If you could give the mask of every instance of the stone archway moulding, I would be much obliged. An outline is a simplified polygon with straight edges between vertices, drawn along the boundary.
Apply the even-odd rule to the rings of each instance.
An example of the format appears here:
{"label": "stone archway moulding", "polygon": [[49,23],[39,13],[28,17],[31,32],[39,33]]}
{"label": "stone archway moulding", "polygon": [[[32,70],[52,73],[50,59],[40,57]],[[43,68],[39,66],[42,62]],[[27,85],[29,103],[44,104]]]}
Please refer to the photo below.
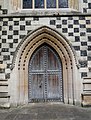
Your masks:
{"label": "stone archway moulding", "polygon": [[[81,93],[76,94],[78,88],[78,81],[76,77],[77,77],[77,69],[76,65],[77,63],[74,50],[73,49],[71,45],[67,39],[62,35],[56,31],[46,26],[43,26],[30,33],[24,38],[18,46],[16,50],[16,52],[13,60],[12,69],[11,80],[12,92],[10,93],[11,97],[11,103],[19,104],[23,104],[28,103],[28,67],[29,61],[32,55],[37,48],[41,45],[45,43],[49,45],[53,48],[55,49],[59,56],[62,62],[63,68],[63,76],[64,100],[65,103],[70,103],[75,104],[75,101],[79,101],[80,98],[79,94]],[[12,77],[15,76],[14,78]]]}

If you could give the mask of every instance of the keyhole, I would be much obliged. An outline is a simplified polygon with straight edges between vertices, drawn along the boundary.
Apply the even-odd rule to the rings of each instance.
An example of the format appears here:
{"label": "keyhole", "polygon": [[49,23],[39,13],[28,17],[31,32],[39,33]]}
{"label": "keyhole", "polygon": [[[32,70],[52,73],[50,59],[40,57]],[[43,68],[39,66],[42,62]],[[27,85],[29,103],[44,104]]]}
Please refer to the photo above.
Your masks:
{"label": "keyhole", "polygon": [[39,88],[43,87],[41,86],[40,84]]}

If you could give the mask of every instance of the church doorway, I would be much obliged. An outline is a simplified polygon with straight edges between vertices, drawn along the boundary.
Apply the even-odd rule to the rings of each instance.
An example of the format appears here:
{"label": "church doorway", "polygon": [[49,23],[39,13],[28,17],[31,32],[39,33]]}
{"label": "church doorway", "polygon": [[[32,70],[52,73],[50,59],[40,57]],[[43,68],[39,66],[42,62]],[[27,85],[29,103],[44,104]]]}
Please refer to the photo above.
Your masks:
{"label": "church doorway", "polygon": [[79,77],[78,70],[78,66],[77,68],[78,63],[75,55],[76,55],[72,46],[66,38],[55,30],[46,26],[43,26],[31,32],[26,36],[24,40],[23,39],[17,48],[13,62],[11,67],[12,71],[11,76],[11,83],[12,88],[9,89],[15,92],[10,92],[11,95],[10,102],[16,104],[26,104],[31,102],[54,101],[58,101],[63,102],[69,104],[75,104],[80,101],[80,97],[81,83],[79,79],[77,78]]}

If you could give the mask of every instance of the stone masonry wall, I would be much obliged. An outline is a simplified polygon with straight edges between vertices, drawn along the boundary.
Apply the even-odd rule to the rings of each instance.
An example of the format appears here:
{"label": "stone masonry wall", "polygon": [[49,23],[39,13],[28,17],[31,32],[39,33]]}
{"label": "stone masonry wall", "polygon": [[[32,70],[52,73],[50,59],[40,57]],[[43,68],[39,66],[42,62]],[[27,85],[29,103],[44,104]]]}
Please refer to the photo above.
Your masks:
{"label": "stone masonry wall", "polygon": [[83,13],[91,13],[91,0],[83,0],[83,6],[82,4],[83,8]]}
{"label": "stone masonry wall", "polygon": [[76,56],[79,62],[79,66],[80,77],[91,77],[90,73],[91,71],[91,16],[73,16],[70,15],[66,16],[58,16],[38,17],[24,16],[18,17],[20,16],[14,16],[0,17],[0,79],[9,79],[10,77],[11,70],[10,67],[12,64],[12,60],[17,47],[22,39],[30,32],[44,25],[48,26],[56,30],[65,36],[69,41],[72,45],[76,52]]}
{"label": "stone masonry wall", "polygon": [[[78,10],[78,12],[85,13],[91,13],[91,0],[78,0],[78,3],[77,0],[69,0],[68,3],[69,1],[69,6],[70,8]],[[4,0],[0,0],[0,5],[2,9],[7,9],[8,11],[8,13],[12,13],[21,11],[22,7],[22,1],[20,0],[7,0],[7,2]],[[0,13],[1,15],[1,11]]]}

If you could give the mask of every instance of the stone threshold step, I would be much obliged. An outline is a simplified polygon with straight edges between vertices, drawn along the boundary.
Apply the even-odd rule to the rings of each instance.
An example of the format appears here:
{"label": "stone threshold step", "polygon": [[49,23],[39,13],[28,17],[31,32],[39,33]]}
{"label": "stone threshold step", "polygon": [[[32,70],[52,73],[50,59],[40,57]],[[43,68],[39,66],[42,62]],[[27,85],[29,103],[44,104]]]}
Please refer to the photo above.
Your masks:
{"label": "stone threshold step", "polygon": [[9,109],[10,107],[10,103],[0,103],[0,109]]}
{"label": "stone threshold step", "polygon": [[0,83],[0,86],[8,86],[8,84],[6,83]]}
{"label": "stone threshold step", "polygon": [[0,81],[4,82],[2,81],[9,81],[6,79],[0,79]]}

